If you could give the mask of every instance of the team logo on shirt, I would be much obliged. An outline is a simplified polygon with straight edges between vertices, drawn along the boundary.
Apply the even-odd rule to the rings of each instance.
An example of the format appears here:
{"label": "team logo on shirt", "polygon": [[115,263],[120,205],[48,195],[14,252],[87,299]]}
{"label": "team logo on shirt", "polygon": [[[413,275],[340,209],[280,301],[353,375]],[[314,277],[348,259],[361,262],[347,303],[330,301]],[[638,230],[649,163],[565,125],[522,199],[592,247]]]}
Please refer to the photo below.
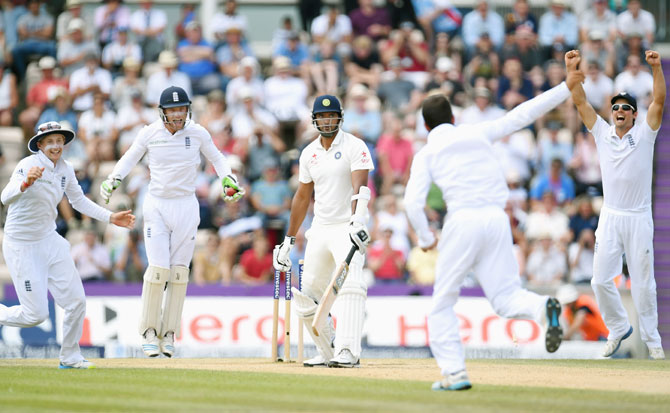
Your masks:
{"label": "team logo on shirt", "polygon": [[147,227],[147,238],[151,238],[151,227]]}
{"label": "team logo on shirt", "polygon": [[633,136],[629,134],[628,137],[628,142],[630,147],[633,148],[635,145],[635,143],[632,137]]}
{"label": "team logo on shirt", "polygon": [[339,160],[340,159],[342,155],[340,151],[339,151],[335,153],[334,157]]}
{"label": "team logo on shirt", "polygon": [[25,288],[27,292],[31,292],[32,290],[31,284],[30,280],[26,280],[25,283]]}
{"label": "team logo on shirt", "polygon": [[311,156],[310,163],[311,165],[315,165],[317,162],[317,154],[315,153]]}
{"label": "team logo on shirt", "polygon": [[61,178],[61,189],[64,190],[65,188],[66,182],[66,178],[67,177],[63,176]]}
{"label": "team logo on shirt", "polygon": [[189,136],[186,136],[185,139],[185,147],[186,149],[190,149],[191,145],[191,140]]}
{"label": "team logo on shirt", "polygon": [[367,152],[363,151],[361,154],[362,156],[361,163],[366,163],[370,161],[368,157],[368,156]]}
{"label": "team logo on shirt", "polygon": [[22,176],[24,176],[24,172],[22,168],[18,170],[17,173],[18,174]]}

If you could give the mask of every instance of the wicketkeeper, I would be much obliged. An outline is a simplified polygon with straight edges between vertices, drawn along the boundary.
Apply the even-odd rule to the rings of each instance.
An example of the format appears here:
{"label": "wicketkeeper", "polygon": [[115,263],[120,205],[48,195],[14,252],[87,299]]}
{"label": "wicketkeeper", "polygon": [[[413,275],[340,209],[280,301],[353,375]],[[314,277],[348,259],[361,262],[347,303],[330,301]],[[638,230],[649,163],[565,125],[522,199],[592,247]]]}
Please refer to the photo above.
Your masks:
{"label": "wicketkeeper", "polygon": [[195,195],[195,184],[202,153],[213,165],[224,187],[223,197],[226,202],[237,202],[246,192],[238,184],[225,157],[216,149],[208,130],[191,120],[191,103],[185,91],[179,87],[172,86],[162,92],[159,104],[160,119],[142,129],[129,149],[118,162],[110,176],[101,184],[100,195],[107,201],[123,179],[146,153],[151,173],[148,193],[143,204],[144,236],[149,265],[145,273],[142,294],[142,310],[139,331],[142,336],[142,349],[147,356],[156,358],[160,353],[170,358],[174,353],[174,336],[179,333],[182,310],[189,278],[189,265],[193,255],[197,228],[200,220],[198,202]]}

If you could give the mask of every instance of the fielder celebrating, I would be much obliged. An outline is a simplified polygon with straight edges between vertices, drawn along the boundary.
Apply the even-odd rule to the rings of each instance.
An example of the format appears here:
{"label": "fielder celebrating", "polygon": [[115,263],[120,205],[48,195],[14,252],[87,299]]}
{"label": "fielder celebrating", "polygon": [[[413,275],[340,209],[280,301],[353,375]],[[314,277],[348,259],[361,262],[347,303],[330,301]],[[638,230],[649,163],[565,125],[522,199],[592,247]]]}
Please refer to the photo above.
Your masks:
{"label": "fielder celebrating", "polygon": [[[457,318],[453,308],[457,300],[462,282],[469,271],[473,270],[476,278],[496,313],[505,318],[533,319],[546,327],[545,345],[548,352],[555,352],[562,342],[562,330],[559,323],[561,307],[557,299],[535,294],[522,288],[517,262],[513,253],[511,231],[504,207],[509,195],[503,171],[492,148],[491,142],[504,137],[531,123],[569,97],[569,90],[564,82],[543,94],[522,104],[499,119],[478,124],[455,126],[450,102],[443,94],[427,98],[423,103],[422,113],[429,133],[427,145],[418,152],[413,161],[404,199],[406,212],[419,238],[418,245],[426,251],[437,246],[439,250],[433,296],[433,307],[428,319],[430,347],[441,369],[443,379],[433,384],[433,390],[463,390],[471,388],[465,365]],[[424,209],[431,182],[435,183],[442,191],[448,210],[439,242],[429,228]],[[574,74],[570,82],[578,82],[579,78]]]}
{"label": "fielder celebrating", "polygon": [[51,293],[56,303],[65,310],[59,369],[93,369],[93,364],[83,358],[78,344],[82,334],[86,306],[85,295],[81,279],[70,255],[70,244],[55,231],[56,227],[57,206],[65,194],[74,208],[83,214],[104,222],[110,222],[118,226],[132,228],[136,218],[128,211],[113,213],[97,205],[84,196],[71,164],[61,158],[64,146],[75,138],[74,132],[63,128],[55,121],[39,125],[37,134],[30,139],[28,147],[34,154],[19,161],[8,184],[3,190],[1,196],[2,203],[9,206],[2,247],[4,256],[11,275],[20,305],[9,307],[0,304],[0,325],[20,327],[33,327],[43,322],[48,316],[48,300],[47,291]]}
{"label": "fielder celebrating", "polygon": [[[634,97],[624,92],[614,96],[611,100],[614,125],[610,125],[598,115],[586,99],[583,87],[577,82],[571,89],[573,100],[585,125],[594,136],[597,147],[602,175],[604,200],[597,229],[592,286],[609,333],[603,356],[608,357],[617,352],[622,340],[630,336],[633,330],[613,280],[622,271],[622,256],[625,252],[631,280],[633,301],[638,313],[642,340],[646,343],[652,359],[665,359],[658,328],[656,285],[654,277],[653,242],[653,221],[651,207],[651,186],[652,182],[654,145],[661,124],[666,95],[666,86],[659,53],[646,50],[646,60],[652,69],[653,80],[652,99],[645,120],[638,121],[637,103]],[[569,73],[577,71],[581,58],[578,51],[566,52],[565,61]]]}
{"label": "fielder celebrating", "polygon": [[349,274],[339,293],[339,299],[344,310],[338,320],[337,337],[331,318],[318,335],[308,328],[318,350],[318,356],[304,362],[304,366],[354,367],[360,365],[361,341],[367,289],[362,273],[365,249],[369,241],[369,233],[366,228],[367,209],[358,208],[358,214],[352,214],[358,201],[367,202],[370,197],[370,190],[366,186],[370,170],[374,169],[368,149],[363,141],[341,130],[342,110],[340,102],[335,96],[323,95],[316,98],[312,112],[312,121],[320,135],[302,151],[299,162],[299,186],[292,202],[289,226],[284,242],[275,248],[273,260],[275,269],[286,272],[291,268],[290,251],[294,244],[296,234],[305,217],[313,192],[315,196],[314,218],[312,226],[305,234],[307,241],[304,261],[303,292],[293,288],[296,311],[307,326],[311,325],[319,302],[337,265],[345,260],[353,242],[358,248],[350,264]]}
{"label": "fielder celebrating", "polygon": [[[199,222],[199,206],[194,192],[201,151],[213,165],[217,174],[222,179],[224,201],[236,203],[244,194],[244,189],[239,186],[226,159],[216,148],[208,131],[191,120],[191,103],[185,91],[179,87],[172,86],[162,92],[159,103],[160,118],[142,129],[129,149],[118,162],[110,176],[101,184],[100,195],[107,201],[123,179],[146,153],[151,173],[149,188],[143,207],[145,243],[149,265],[144,275],[142,298],[142,311],[139,331],[142,336],[142,349],[147,356],[156,357],[161,353],[167,357],[172,357],[174,350],[174,335],[179,331],[189,275],[189,264],[193,256],[196,232]],[[164,289],[166,296],[163,301]]]}

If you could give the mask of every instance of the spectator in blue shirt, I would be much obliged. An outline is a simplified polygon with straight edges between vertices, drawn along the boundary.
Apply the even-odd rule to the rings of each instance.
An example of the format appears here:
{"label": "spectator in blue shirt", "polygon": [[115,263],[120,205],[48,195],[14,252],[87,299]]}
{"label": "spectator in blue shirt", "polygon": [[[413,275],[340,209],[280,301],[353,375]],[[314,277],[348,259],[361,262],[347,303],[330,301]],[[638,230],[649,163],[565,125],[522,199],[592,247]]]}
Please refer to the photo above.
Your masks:
{"label": "spectator in blue shirt", "polygon": [[299,33],[294,31],[289,34],[288,40],[283,44],[279,46],[274,56],[284,56],[289,58],[294,69],[299,67],[309,62],[310,55],[308,46],[301,42]]}
{"label": "spectator in blue shirt", "polygon": [[465,16],[463,20],[462,32],[462,36],[469,53],[473,52],[481,36],[486,33],[489,37],[495,49],[500,51],[505,39],[505,29],[504,22],[501,16],[495,12],[489,9],[488,0],[477,0],[476,8]]}
{"label": "spectator in blue shirt", "polygon": [[283,228],[288,224],[290,205],[292,198],[292,194],[286,180],[281,179],[278,165],[272,162],[268,162],[264,169],[262,178],[252,184],[250,201],[252,205],[256,210],[263,223],[263,227],[268,228],[269,221],[278,220],[283,221]]}
{"label": "spectator in blue shirt", "polygon": [[426,34],[426,38],[432,38],[434,34],[441,33],[447,33],[451,38],[458,34],[460,28],[463,20],[462,16],[458,9],[444,1],[439,2],[434,0],[412,0],[413,6],[419,21]]}
{"label": "spectator in blue shirt", "polygon": [[578,20],[574,14],[566,10],[568,4],[566,0],[551,0],[550,7],[551,10],[546,12],[540,19],[539,26],[539,43],[547,52],[548,56],[551,52],[552,47],[568,50],[574,49],[578,43]]}
{"label": "spectator in blue shirt", "polygon": [[562,207],[574,199],[575,195],[574,182],[570,176],[563,170],[563,162],[559,157],[552,160],[551,166],[549,171],[538,177],[534,185],[531,189],[531,198],[534,204],[540,202],[542,197],[545,192],[552,192],[558,204]]}
{"label": "spectator in blue shirt", "polygon": [[222,80],[215,62],[213,46],[208,42],[202,38],[201,27],[197,21],[191,21],[186,25],[185,30],[186,38],[178,43],[177,52],[179,59],[179,71],[184,73],[190,77],[194,95],[205,95],[215,89],[221,88]]}

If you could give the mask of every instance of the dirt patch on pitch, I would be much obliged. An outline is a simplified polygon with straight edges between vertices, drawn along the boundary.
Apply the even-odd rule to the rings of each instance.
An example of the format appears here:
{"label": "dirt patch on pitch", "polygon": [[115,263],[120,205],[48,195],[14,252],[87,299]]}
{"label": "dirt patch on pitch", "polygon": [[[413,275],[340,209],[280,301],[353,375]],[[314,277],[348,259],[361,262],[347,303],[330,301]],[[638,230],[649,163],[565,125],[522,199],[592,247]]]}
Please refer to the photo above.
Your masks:
{"label": "dirt patch on pitch", "polygon": [[[551,362],[526,364],[519,360],[504,361],[468,360],[467,365],[471,379],[474,384],[585,389],[663,394],[670,394],[670,361],[654,362],[654,368],[649,370],[640,368],[619,368],[614,364],[595,367],[588,365],[582,368],[574,365],[551,365]],[[382,359],[362,360],[361,368],[349,369],[305,368],[295,363],[273,363],[264,359],[161,359],[103,359],[95,360],[96,365],[101,368],[154,368],[199,369],[208,370],[320,375],[383,379],[410,380],[431,382],[440,378],[439,369],[433,359]],[[6,360],[0,360],[0,365],[15,365],[54,366],[55,360]]]}

